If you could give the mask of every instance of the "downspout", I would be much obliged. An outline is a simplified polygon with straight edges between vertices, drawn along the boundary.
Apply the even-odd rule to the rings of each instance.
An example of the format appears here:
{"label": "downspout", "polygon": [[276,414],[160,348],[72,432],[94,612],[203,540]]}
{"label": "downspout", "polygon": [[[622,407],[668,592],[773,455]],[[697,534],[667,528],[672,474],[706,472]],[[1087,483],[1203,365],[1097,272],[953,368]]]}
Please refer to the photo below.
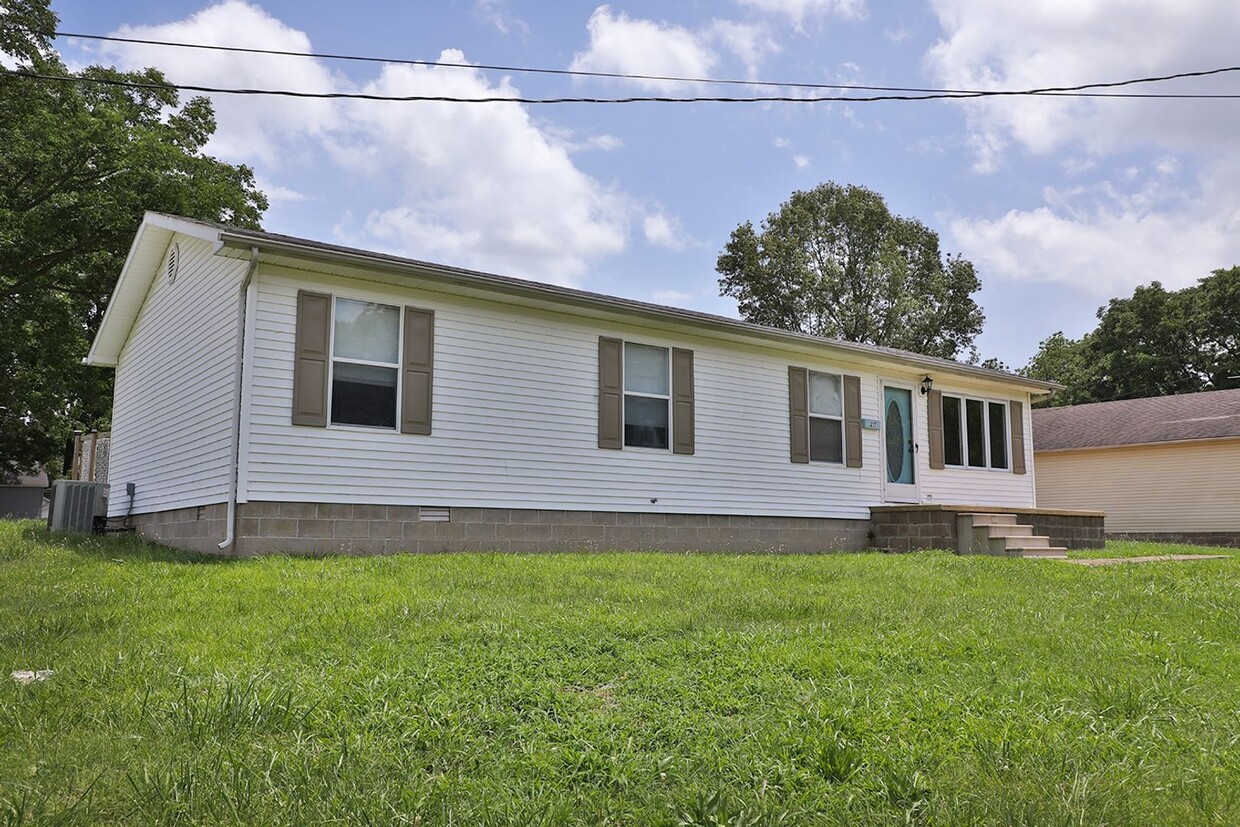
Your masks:
{"label": "downspout", "polygon": [[244,368],[245,333],[248,310],[248,291],[258,264],[259,251],[257,246],[252,246],[249,264],[239,290],[237,329],[236,337],[237,343],[236,362],[234,374],[234,402],[228,500],[226,522],[226,537],[217,547],[222,550],[230,548],[235,542],[240,456]]}

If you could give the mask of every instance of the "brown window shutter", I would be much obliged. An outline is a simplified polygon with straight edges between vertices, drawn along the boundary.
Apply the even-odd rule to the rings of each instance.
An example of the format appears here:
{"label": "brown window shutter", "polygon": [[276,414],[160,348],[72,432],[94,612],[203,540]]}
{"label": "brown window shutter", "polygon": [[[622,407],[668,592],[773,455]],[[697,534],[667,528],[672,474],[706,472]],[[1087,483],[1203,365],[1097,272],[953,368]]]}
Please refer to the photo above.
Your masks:
{"label": "brown window shutter", "polygon": [[929,468],[934,469],[945,469],[944,429],[942,401],[942,391],[931,390],[926,394],[927,404],[927,415],[929,446]]}
{"label": "brown window shutter", "polygon": [[623,446],[623,342],[619,339],[599,337],[599,369],[598,373],[599,393],[598,448],[620,450]]}
{"label": "brown window shutter", "polygon": [[1009,419],[1012,474],[1026,474],[1026,467],[1024,441],[1023,403],[1012,399],[1009,403],[1010,414]]}
{"label": "brown window shutter", "polygon": [[404,311],[404,332],[402,368],[401,415],[401,433],[428,435],[432,431],[434,339],[434,311],[405,306]]}
{"label": "brown window shutter", "polygon": [[325,427],[327,422],[328,379],[331,303],[331,295],[299,290],[297,297],[297,306],[292,411],[292,425]]}
{"label": "brown window shutter", "polygon": [[694,354],[692,350],[674,348],[672,352],[672,384],[673,406],[672,417],[674,453],[692,455],[695,451],[695,404],[694,381]]}
{"label": "brown window shutter", "polygon": [[808,372],[806,368],[789,367],[790,453],[790,461],[794,463],[809,463],[808,386]]}
{"label": "brown window shutter", "polygon": [[844,375],[843,379],[844,409],[845,467],[856,468],[862,467],[861,393],[859,376]]}

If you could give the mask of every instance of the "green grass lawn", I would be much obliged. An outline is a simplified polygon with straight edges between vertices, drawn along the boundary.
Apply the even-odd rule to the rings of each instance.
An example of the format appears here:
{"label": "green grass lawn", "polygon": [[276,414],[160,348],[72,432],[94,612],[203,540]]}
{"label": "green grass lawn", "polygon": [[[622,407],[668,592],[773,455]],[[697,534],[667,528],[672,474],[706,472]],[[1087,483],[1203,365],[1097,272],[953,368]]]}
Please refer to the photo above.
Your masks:
{"label": "green grass lawn", "polygon": [[1136,541],[1108,542],[1104,549],[1092,550],[1072,551],[1067,554],[1071,558],[1115,558],[1178,555],[1240,555],[1240,550],[1233,548],[1213,546],[1204,546]]}
{"label": "green grass lawn", "polygon": [[[462,555],[209,562],[129,539],[51,537],[32,523],[3,522],[0,533],[0,824],[925,824],[1240,824],[1240,560],[1087,567],[953,554],[794,556],[650,555]],[[8,677],[12,669],[55,669],[48,681],[21,686]]]}

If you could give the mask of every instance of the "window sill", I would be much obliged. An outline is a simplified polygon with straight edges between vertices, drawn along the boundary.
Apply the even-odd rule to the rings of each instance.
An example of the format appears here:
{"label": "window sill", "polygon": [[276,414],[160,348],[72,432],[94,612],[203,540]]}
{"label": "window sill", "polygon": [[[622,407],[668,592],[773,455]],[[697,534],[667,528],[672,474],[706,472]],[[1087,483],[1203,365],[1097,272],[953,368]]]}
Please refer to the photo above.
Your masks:
{"label": "window sill", "polygon": [[394,426],[371,426],[350,424],[334,423],[329,423],[326,430],[333,431],[358,432],[365,433],[383,433],[396,434],[400,433],[398,428]]}

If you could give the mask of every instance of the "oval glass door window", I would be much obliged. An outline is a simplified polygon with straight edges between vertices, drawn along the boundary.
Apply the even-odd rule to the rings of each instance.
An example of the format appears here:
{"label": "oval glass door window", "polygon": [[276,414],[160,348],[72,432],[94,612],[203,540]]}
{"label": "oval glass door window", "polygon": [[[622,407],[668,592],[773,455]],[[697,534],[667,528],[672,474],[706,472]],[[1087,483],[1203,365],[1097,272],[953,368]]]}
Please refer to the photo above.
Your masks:
{"label": "oval glass door window", "polygon": [[890,399],[888,405],[886,415],[886,452],[888,475],[888,482],[899,482],[904,474],[905,453],[904,446],[905,441],[904,436],[905,430],[902,412],[895,399]]}

